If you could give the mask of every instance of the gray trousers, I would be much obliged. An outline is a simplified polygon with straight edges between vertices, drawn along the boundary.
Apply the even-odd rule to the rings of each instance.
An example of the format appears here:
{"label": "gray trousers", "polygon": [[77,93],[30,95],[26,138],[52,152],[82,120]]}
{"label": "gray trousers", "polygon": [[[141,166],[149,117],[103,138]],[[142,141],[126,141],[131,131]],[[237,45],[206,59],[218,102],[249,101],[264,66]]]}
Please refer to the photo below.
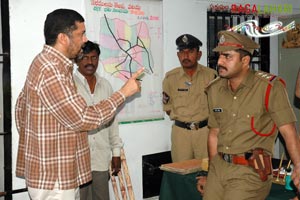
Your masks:
{"label": "gray trousers", "polygon": [[80,200],[109,200],[109,186],[108,188],[109,172],[107,171],[92,171],[92,181],[91,183],[80,188]]}

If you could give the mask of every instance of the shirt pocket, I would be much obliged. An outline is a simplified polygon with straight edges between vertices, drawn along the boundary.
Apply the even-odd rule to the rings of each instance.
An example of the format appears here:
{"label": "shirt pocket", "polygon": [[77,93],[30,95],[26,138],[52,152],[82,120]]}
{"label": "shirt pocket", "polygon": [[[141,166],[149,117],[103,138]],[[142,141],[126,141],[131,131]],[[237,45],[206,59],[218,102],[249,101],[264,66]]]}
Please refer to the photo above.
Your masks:
{"label": "shirt pocket", "polygon": [[272,135],[275,131],[276,130],[276,126],[273,122],[268,112],[264,111],[265,110],[261,110],[256,112],[255,111],[243,112],[241,112],[240,116],[242,123],[247,124],[254,134],[264,137]]}
{"label": "shirt pocket", "polygon": [[189,103],[188,98],[190,98],[190,93],[188,88],[183,88],[181,89],[177,89],[176,94],[175,92],[176,96],[175,94],[173,101],[174,106],[175,110],[176,108],[187,107],[185,106]]}

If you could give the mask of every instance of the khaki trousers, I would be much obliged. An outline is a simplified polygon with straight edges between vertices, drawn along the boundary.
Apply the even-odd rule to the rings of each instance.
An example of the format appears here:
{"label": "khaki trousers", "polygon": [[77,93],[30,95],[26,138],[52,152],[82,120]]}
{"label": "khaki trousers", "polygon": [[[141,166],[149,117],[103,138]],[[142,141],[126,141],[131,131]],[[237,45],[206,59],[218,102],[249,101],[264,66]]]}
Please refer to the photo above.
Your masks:
{"label": "khaki trousers", "polygon": [[200,129],[196,130],[190,130],[179,127],[175,125],[172,126],[171,141],[171,152],[172,160],[173,162],[177,162],[185,160],[196,159],[200,159],[207,158],[208,156],[207,147],[208,131],[209,131],[207,127],[206,126]]}
{"label": "khaki trousers", "polygon": [[258,174],[251,167],[239,165],[232,164],[222,160],[220,156],[216,155],[210,162],[209,173],[208,172],[207,182],[205,186],[204,195],[204,200],[265,200],[269,193],[272,185],[272,175],[269,176],[267,181],[263,182],[260,179]]}

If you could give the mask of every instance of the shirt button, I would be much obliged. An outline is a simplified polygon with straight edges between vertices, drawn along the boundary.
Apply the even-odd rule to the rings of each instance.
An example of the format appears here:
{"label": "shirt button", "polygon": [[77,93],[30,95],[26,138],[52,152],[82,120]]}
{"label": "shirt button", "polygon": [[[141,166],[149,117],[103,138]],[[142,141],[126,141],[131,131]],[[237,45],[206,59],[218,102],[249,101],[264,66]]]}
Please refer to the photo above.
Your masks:
{"label": "shirt button", "polygon": [[232,98],[235,100],[238,98],[235,96]]}
{"label": "shirt button", "polygon": [[234,113],[231,115],[234,117],[237,115]]}
{"label": "shirt button", "polygon": [[230,149],[230,147],[226,146],[225,148],[226,150]]}

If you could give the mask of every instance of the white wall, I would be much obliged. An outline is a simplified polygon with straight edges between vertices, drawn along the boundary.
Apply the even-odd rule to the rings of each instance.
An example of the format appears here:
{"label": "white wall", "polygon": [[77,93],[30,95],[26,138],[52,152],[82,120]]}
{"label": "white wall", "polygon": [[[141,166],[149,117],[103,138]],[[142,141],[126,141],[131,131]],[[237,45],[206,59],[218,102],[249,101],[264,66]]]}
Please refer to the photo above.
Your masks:
{"label": "white wall", "polygon": [[[19,0],[15,1],[10,1],[11,50],[12,96],[12,106],[13,160],[13,189],[23,188],[25,184],[22,179],[16,178],[14,174],[18,140],[18,134],[15,127],[14,118],[14,107],[16,100],[25,80],[28,68],[35,55],[41,51],[44,43],[43,32],[43,25],[46,15],[53,10],[59,8],[67,8],[74,9],[83,14],[83,4],[84,0],[46,0],[42,1],[38,0]],[[218,4],[225,4],[224,1],[184,0],[163,0],[164,30],[164,72],[165,72],[179,65],[176,55],[175,39],[180,35],[184,33],[189,33],[198,37],[203,43],[203,56],[199,63],[206,65],[206,41],[207,33],[206,29],[207,25],[206,13],[207,9],[211,3]],[[130,124],[120,125],[120,134],[124,141],[127,160],[134,190],[137,200],[142,200],[142,155],[155,153],[170,150],[170,129],[171,123],[167,116],[165,120],[159,121]],[[278,70],[277,57],[278,53],[277,49],[277,37],[271,38],[271,72],[276,74]],[[14,195],[14,199],[28,199],[27,193],[23,193]],[[299,8],[298,0],[290,0],[283,3],[292,3],[294,7],[298,6],[295,12],[299,12]],[[265,0],[264,3],[272,3],[283,4],[282,0]],[[251,3],[261,4],[259,0],[251,1]],[[242,2],[243,4],[250,2],[242,1],[238,1],[234,2],[228,1],[230,3]]]}

